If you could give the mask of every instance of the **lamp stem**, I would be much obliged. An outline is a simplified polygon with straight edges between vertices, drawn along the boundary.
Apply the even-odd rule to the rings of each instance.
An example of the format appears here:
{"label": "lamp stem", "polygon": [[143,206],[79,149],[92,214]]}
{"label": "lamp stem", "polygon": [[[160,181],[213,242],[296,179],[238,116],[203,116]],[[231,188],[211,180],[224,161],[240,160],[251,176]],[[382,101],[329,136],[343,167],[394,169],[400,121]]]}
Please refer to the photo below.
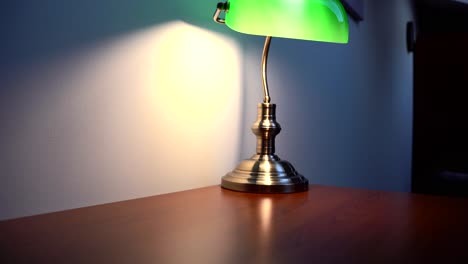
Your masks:
{"label": "lamp stem", "polygon": [[265,41],[262,58],[262,79],[264,98],[264,103],[270,103],[270,99],[268,86],[267,77],[267,65],[269,50],[272,36],[267,36],[265,40]]}

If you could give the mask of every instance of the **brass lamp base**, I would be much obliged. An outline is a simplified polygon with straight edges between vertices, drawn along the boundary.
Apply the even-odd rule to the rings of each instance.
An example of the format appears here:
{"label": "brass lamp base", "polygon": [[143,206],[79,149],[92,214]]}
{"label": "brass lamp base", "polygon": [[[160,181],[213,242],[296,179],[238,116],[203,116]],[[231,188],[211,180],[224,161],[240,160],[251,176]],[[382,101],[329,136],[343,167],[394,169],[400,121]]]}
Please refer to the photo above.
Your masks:
{"label": "brass lamp base", "polygon": [[304,176],[300,175],[288,161],[282,160],[275,154],[275,138],[281,129],[280,125],[276,121],[276,114],[275,116],[276,104],[262,103],[258,105],[258,118],[252,127],[252,130],[257,137],[257,153],[249,159],[243,160],[234,170],[223,177],[221,187],[235,191],[261,193],[287,193],[308,191],[308,181]]}
{"label": "brass lamp base", "polygon": [[[234,170],[223,177],[221,187],[235,191],[261,193],[288,193],[308,191],[308,180],[297,172],[289,162],[280,159],[275,153],[275,137],[281,132],[281,126],[276,120],[276,105],[271,103],[270,100],[267,78],[267,61],[269,49],[271,41],[271,37],[267,36],[265,42],[262,59],[262,78],[264,97],[264,102],[258,105],[258,114],[256,122],[253,124],[252,129],[257,138],[256,154],[249,159],[241,161],[239,165]],[[218,20],[218,14],[227,7],[219,4],[214,16],[215,22],[224,23],[224,20]]]}
{"label": "brass lamp base", "polygon": [[307,191],[308,189],[308,180],[297,172],[291,164],[287,161],[281,160],[275,155],[257,155],[242,161],[240,163],[234,170],[223,177],[221,186],[227,189],[244,192],[265,193],[287,193]]}

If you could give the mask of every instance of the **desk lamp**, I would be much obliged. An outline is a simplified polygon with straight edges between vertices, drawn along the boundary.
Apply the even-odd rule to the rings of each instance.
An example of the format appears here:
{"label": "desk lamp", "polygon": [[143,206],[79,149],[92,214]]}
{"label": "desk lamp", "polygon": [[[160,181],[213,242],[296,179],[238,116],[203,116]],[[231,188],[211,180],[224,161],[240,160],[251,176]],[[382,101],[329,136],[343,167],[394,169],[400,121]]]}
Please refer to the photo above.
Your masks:
{"label": "desk lamp", "polygon": [[[214,21],[221,24],[225,24],[232,29],[242,33],[266,36],[263,52],[261,67],[263,92],[264,98],[263,103],[258,104],[258,114],[256,122],[252,125],[252,130],[257,138],[256,154],[249,159],[241,161],[235,169],[224,176],[220,185],[224,188],[236,191],[262,193],[287,193],[308,191],[308,180],[296,171],[289,161],[281,160],[275,153],[275,138],[282,129],[276,119],[276,105],[271,102],[267,79],[267,63],[269,50],[272,37],[280,37],[338,43],[348,43],[348,20],[346,12],[339,0],[230,0],[223,3],[218,3],[217,8],[213,16]],[[219,17],[224,12],[224,18]]]}

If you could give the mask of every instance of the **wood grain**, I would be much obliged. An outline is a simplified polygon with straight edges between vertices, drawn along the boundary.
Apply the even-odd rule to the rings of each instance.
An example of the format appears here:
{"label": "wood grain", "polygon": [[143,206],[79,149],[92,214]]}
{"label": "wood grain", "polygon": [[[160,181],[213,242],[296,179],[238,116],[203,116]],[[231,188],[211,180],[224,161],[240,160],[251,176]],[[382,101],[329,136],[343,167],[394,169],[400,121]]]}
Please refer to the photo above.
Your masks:
{"label": "wood grain", "polygon": [[312,185],[309,192],[284,195],[262,195],[233,192],[216,186],[163,195],[0,222],[0,263],[6,263],[419,263],[431,261],[447,263],[468,263],[468,199],[418,195]]}

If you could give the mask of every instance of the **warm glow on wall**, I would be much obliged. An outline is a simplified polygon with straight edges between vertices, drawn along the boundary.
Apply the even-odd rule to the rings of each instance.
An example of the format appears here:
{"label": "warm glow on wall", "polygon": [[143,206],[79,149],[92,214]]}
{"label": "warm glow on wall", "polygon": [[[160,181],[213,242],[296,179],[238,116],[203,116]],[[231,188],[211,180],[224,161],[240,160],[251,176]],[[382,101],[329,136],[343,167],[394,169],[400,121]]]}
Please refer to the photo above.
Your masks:
{"label": "warm glow on wall", "polygon": [[[156,147],[164,153],[166,161],[164,165],[168,175],[172,175],[174,168],[181,167],[192,175],[195,171],[199,175],[184,179],[184,182],[201,182],[206,176],[218,180],[209,184],[218,183],[220,175],[217,171],[219,166],[224,167],[238,156],[238,137],[233,140],[219,131],[240,131],[240,112],[241,82],[240,65],[241,55],[237,46],[230,40],[212,32],[181,22],[173,22],[159,28],[159,36],[152,49],[147,55],[151,63],[148,79],[148,86],[151,90],[151,104],[159,115],[159,123],[158,128],[155,132],[159,139]],[[235,153],[227,153],[219,147],[228,144]]]}
{"label": "warm glow on wall", "polygon": [[178,125],[183,120],[185,125],[198,126],[200,121],[207,125],[215,120],[224,112],[232,99],[239,96],[240,76],[239,66],[241,56],[233,45],[217,35],[193,26],[180,22],[171,24],[161,30],[161,37],[154,49],[154,53],[148,55],[153,57],[154,65],[154,73],[152,81],[154,89],[154,99],[158,102],[154,104],[162,111],[169,115],[171,120],[177,120]]}
{"label": "warm glow on wall", "polygon": [[9,121],[2,128],[0,156],[6,160],[2,173],[4,177],[0,191],[5,201],[15,201],[15,206],[1,205],[0,219],[152,195],[217,184],[223,174],[238,161],[241,121],[241,81],[240,66],[242,55],[235,41],[221,35],[178,21],[158,25],[102,41],[54,58],[48,58],[11,76],[11,82],[0,83],[4,91],[12,94],[0,98],[0,102]]}

